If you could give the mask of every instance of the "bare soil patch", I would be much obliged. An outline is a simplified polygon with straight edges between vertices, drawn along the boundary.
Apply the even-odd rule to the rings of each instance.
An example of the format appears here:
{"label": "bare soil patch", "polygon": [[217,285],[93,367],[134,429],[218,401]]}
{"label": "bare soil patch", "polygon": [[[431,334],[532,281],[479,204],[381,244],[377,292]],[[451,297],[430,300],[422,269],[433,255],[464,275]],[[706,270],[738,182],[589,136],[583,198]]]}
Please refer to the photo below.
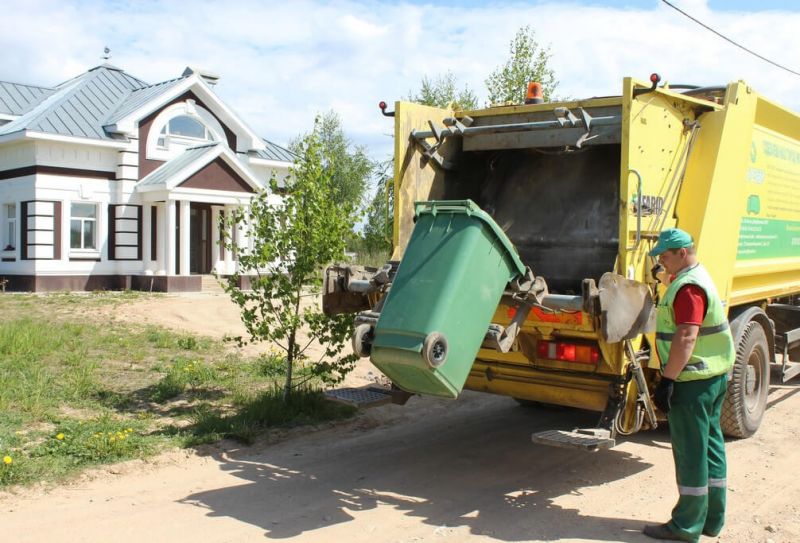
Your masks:
{"label": "bare soil patch", "polygon": [[[667,428],[623,438],[615,449],[592,454],[533,445],[528,436],[536,430],[593,425],[597,414],[522,408],[510,399],[466,392],[456,402],[413,397],[405,407],[386,406],[370,410],[347,422],[273,432],[251,448],[225,442],[191,452],[174,450],[151,461],[136,461],[89,472],[72,484],[54,489],[35,487],[13,494],[0,494],[0,541],[27,543],[51,541],[55,535],[69,541],[100,542],[180,541],[235,542],[282,540],[309,542],[394,542],[651,541],[640,533],[646,523],[665,521],[677,496]],[[729,441],[729,515],[722,537],[701,541],[784,543],[800,541],[800,485],[795,471],[800,459],[797,436],[800,425],[800,379],[786,385],[773,385],[763,425],[753,439]],[[138,300],[115,309],[111,318],[157,324],[214,337],[237,332],[238,314],[224,296],[203,294]],[[378,373],[364,362],[349,382],[366,384]]]}

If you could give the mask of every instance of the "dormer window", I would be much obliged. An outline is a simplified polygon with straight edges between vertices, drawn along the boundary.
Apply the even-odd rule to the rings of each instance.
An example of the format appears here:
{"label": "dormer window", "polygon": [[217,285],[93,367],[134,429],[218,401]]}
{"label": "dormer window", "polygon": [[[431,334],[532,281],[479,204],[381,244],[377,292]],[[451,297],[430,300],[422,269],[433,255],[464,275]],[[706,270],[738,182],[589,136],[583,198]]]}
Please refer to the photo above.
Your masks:
{"label": "dormer window", "polygon": [[173,117],[162,129],[157,140],[157,148],[167,150],[174,146],[185,147],[195,146],[202,143],[215,141],[215,137],[208,127],[197,119],[186,115]]}
{"label": "dormer window", "polygon": [[227,145],[228,141],[225,129],[213,114],[192,99],[166,106],[153,120],[148,131],[146,141],[146,158],[152,160],[168,161],[182,154],[186,149],[212,143]]}

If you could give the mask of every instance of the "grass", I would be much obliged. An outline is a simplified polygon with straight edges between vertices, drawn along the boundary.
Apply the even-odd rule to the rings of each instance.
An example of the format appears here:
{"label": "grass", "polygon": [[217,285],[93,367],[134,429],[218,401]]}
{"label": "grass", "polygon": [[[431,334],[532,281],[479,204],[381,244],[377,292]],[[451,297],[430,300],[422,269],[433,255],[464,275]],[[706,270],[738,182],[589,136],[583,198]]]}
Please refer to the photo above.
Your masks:
{"label": "grass", "polygon": [[319,390],[304,387],[294,391],[288,402],[283,401],[283,390],[277,387],[273,387],[252,397],[237,400],[238,408],[233,414],[222,414],[204,405],[197,409],[194,414],[192,427],[186,441],[189,446],[225,438],[231,438],[247,444],[253,443],[259,432],[271,427],[290,427],[348,418],[355,412],[353,408],[327,401]]}
{"label": "grass", "polygon": [[351,263],[358,265],[380,268],[386,264],[391,259],[391,252],[387,249],[385,250],[378,250],[371,252],[360,252],[356,254]]}
{"label": "grass", "polygon": [[[37,481],[57,481],[90,466],[149,456],[170,447],[189,447],[229,437],[249,444],[268,429],[341,419],[353,415],[353,410],[327,402],[315,387],[298,389],[287,404],[282,402],[280,385],[285,377],[285,364],[279,353],[272,352],[247,360],[222,342],[153,326],[125,324],[104,316],[130,300],[151,295],[135,293],[28,295],[0,295],[0,482],[0,487]],[[297,367],[298,378],[307,378],[309,371]]]}

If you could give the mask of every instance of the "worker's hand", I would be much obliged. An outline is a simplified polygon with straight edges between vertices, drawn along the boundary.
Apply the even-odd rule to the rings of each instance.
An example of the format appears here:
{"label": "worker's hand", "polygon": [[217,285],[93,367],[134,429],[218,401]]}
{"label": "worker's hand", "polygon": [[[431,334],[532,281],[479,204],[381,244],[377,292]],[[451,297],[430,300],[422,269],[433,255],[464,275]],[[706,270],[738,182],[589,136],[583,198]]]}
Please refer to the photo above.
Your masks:
{"label": "worker's hand", "polygon": [[661,273],[665,271],[663,267],[660,263],[656,262],[654,266],[650,269],[651,276],[655,281],[661,282],[661,280],[659,274],[663,274]]}
{"label": "worker's hand", "polygon": [[666,414],[671,410],[671,399],[673,391],[674,380],[662,376],[660,381],[653,394],[653,402],[660,410]]}

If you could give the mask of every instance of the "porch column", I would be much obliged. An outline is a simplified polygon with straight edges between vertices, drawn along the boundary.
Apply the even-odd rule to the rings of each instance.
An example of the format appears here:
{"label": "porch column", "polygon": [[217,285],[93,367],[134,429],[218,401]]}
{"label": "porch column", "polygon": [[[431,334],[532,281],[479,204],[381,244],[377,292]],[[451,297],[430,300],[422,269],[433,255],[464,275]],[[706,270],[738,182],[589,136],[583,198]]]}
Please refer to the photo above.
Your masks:
{"label": "porch column", "polygon": [[[230,247],[225,247],[224,253],[225,269],[226,273],[234,273],[234,257],[233,252]],[[236,237],[236,228],[229,225],[229,231],[232,236],[231,245],[235,245],[237,240]],[[226,219],[230,217],[235,206],[225,205],[225,215]]]}
{"label": "porch column", "polygon": [[151,249],[152,226],[151,221],[151,204],[146,203],[141,206],[142,220],[142,258],[143,272],[151,272],[155,255],[152,254]]}
{"label": "porch column", "polygon": [[166,209],[164,203],[155,203],[157,227],[156,235],[156,252],[154,256],[156,272],[159,275],[166,275],[166,242],[167,232]]}
{"label": "porch column", "polygon": [[222,241],[220,235],[219,222],[220,212],[223,208],[219,206],[211,206],[211,240],[212,269],[218,273],[224,273],[221,268],[220,249]]}
{"label": "porch column", "polygon": [[180,275],[190,275],[190,245],[191,241],[190,236],[190,202],[187,200],[180,200],[180,207]]}
{"label": "porch column", "polygon": [[166,275],[176,275],[176,201],[168,198],[164,203],[166,219],[164,236],[166,241],[164,245],[164,255],[165,271]]}

